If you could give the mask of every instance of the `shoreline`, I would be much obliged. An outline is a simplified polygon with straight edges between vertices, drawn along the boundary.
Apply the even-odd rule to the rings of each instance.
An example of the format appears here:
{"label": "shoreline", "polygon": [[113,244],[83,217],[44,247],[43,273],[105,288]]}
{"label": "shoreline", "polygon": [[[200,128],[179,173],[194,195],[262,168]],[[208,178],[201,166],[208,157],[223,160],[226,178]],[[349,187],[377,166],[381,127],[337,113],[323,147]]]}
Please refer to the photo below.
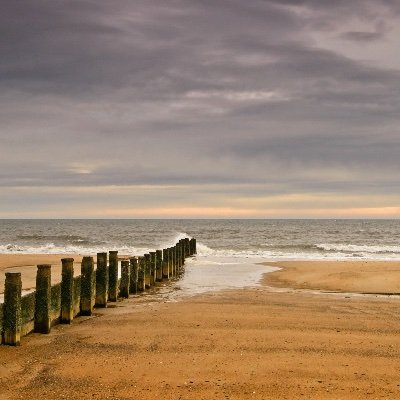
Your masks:
{"label": "shoreline", "polygon": [[[400,294],[400,281],[397,285],[397,281],[400,274],[400,261],[352,260],[280,260],[260,261],[259,257],[254,257],[256,264],[270,267],[279,268],[279,270],[266,272],[261,279],[261,283],[279,289],[298,289],[345,293],[395,295]],[[0,254],[0,294],[4,292],[4,286],[5,272],[22,272],[22,290],[27,291],[34,289],[36,276],[36,265],[41,264],[52,264],[52,285],[61,281],[61,259],[67,257],[74,257],[74,275],[80,275],[80,263],[83,256],[75,254]],[[125,255],[120,255],[119,259],[124,259]],[[251,261],[250,257],[245,259]]]}

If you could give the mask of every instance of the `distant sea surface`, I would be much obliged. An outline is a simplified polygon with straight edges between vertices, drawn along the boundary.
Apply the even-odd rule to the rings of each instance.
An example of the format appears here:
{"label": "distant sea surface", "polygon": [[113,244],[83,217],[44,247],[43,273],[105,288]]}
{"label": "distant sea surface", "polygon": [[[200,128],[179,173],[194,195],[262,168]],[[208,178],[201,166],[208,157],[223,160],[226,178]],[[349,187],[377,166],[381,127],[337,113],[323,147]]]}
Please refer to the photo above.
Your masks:
{"label": "distant sea surface", "polygon": [[197,238],[199,256],[239,258],[253,258],[270,260],[307,259],[345,260],[352,259],[400,260],[400,220],[119,220],[64,220],[0,220],[0,253],[6,254],[47,253],[94,254],[101,251],[118,250],[120,254],[141,255],[151,250],[160,249],[171,246],[180,239],[187,236]]}

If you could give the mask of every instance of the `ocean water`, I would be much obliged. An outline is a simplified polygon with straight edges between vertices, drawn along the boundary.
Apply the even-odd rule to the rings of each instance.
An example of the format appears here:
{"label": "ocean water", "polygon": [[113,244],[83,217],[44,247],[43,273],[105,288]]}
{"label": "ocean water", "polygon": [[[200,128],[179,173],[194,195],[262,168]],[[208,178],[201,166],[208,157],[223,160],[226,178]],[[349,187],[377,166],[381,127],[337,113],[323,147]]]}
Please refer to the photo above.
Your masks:
{"label": "ocean water", "polygon": [[[400,220],[395,220],[0,220],[0,253],[11,254],[69,254],[94,255],[98,252],[117,250],[123,255],[143,255],[147,252],[172,246],[183,237],[196,237],[198,255],[187,260],[183,275],[180,279],[160,288],[157,293],[161,301],[174,301],[187,296],[227,289],[234,289],[259,286],[264,273],[277,270],[273,265],[267,266],[261,264],[269,261],[284,260],[400,260]],[[54,283],[60,280],[60,271],[56,269],[52,272]],[[0,304],[3,300],[2,292],[4,276],[0,276]],[[29,286],[24,282],[24,272],[21,277],[25,294]],[[18,267],[10,269],[16,271]]]}
{"label": "ocean water", "polygon": [[196,238],[198,245],[198,257],[208,261],[217,258],[251,258],[265,260],[311,259],[318,260],[372,259],[377,260],[400,260],[400,220],[0,220],[0,253],[16,254],[31,253],[57,253],[94,254],[101,251],[116,250],[121,254],[141,255],[149,251],[169,247],[181,238],[187,236]]}

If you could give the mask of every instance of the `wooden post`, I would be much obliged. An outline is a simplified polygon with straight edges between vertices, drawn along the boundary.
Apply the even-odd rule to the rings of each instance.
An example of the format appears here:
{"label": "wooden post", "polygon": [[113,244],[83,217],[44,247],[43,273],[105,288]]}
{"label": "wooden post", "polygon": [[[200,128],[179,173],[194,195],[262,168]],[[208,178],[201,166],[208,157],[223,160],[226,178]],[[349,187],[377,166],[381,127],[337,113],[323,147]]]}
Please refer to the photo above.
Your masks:
{"label": "wooden post", "polygon": [[130,264],[128,260],[125,260],[121,261],[121,274],[120,293],[121,297],[125,298],[129,298],[130,282]]}
{"label": "wooden post", "polygon": [[61,294],[61,323],[65,323],[70,324],[74,317],[74,292],[73,288],[74,282],[74,258],[61,258],[62,266]]}
{"label": "wooden post", "polygon": [[109,251],[109,290],[108,295],[109,301],[114,302],[116,302],[118,297],[118,251]]}
{"label": "wooden post", "polygon": [[182,238],[178,243],[178,251],[179,255],[178,264],[178,272],[179,272],[183,264],[182,261],[183,253]]}
{"label": "wooden post", "polygon": [[138,291],[142,292],[143,291],[145,290],[145,261],[143,256],[139,256],[138,259],[138,286],[137,284]]}
{"label": "wooden post", "polygon": [[138,292],[138,260],[136,257],[132,257],[131,259],[130,257],[130,293],[135,294]]}
{"label": "wooden post", "polygon": [[173,255],[174,261],[174,277],[176,277],[177,276],[178,264],[179,263],[178,258],[179,260],[178,244],[175,244],[174,249],[174,257]]}
{"label": "wooden post", "polygon": [[185,258],[189,257],[191,255],[190,252],[190,240],[189,238],[185,238],[184,240],[185,254]]}
{"label": "wooden post", "polygon": [[180,266],[181,268],[184,264],[184,251],[183,240],[182,238],[179,242],[180,259]]}
{"label": "wooden post", "polygon": [[170,261],[169,256],[170,250],[168,247],[167,249],[163,249],[162,255],[163,253],[162,260],[163,258],[162,271],[162,278],[165,279],[169,279],[169,263]]}
{"label": "wooden post", "polygon": [[154,286],[155,285],[156,277],[156,252],[150,252],[150,258],[148,262],[149,262],[150,268],[149,266],[150,274],[150,286]]}
{"label": "wooden post", "polygon": [[176,246],[174,246],[171,248],[172,260],[172,271],[171,275],[174,277],[176,274]]}
{"label": "wooden post", "polygon": [[103,308],[107,307],[108,295],[109,277],[109,273],[107,263],[107,252],[102,252],[97,254],[97,258],[96,279],[96,296],[95,303],[96,307]]}
{"label": "wooden post", "polygon": [[45,333],[49,333],[51,328],[51,265],[47,264],[37,266],[36,284],[35,301],[34,328],[34,332]]}
{"label": "wooden post", "polygon": [[81,270],[81,294],[80,311],[81,315],[91,316],[95,302],[95,285],[94,262],[93,257],[89,256],[82,257]]}
{"label": "wooden post", "polygon": [[193,237],[190,241],[190,253],[191,253],[190,255],[192,256],[196,254],[197,254],[197,245],[195,237],[194,239]]}
{"label": "wooden post", "polygon": [[144,254],[144,267],[145,275],[144,273],[145,279],[145,287],[146,289],[150,288],[151,284],[151,270],[150,259],[151,255],[147,253],[148,254]]}
{"label": "wooden post", "polygon": [[182,238],[179,242],[180,261],[179,266],[179,273],[185,262],[184,247],[183,240]]}
{"label": "wooden post", "polygon": [[8,345],[16,346],[20,345],[21,329],[21,289],[22,291],[21,273],[17,272],[5,272],[5,288],[4,293],[3,316],[3,344]]}
{"label": "wooden post", "polygon": [[161,280],[162,282],[163,261],[162,252],[163,254],[162,250],[156,250],[156,254],[155,265],[156,269],[155,273],[156,281],[160,282]]}
{"label": "wooden post", "polygon": [[180,249],[180,245],[179,241],[176,245],[176,267],[175,276],[178,276],[179,271],[180,267],[181,260]]}
{"label": "wooden post", "polygon": [[168,279],[172,277],[172,248],[168,248],[166,249],[167,255],[166,253],[167,259],[167,265]]}

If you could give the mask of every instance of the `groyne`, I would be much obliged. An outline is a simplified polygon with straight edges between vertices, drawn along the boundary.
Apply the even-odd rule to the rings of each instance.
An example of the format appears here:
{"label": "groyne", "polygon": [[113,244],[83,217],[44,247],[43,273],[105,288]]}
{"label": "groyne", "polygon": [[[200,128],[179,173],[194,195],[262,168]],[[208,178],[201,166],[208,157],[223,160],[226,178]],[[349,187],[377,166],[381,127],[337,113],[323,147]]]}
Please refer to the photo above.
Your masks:
{"label": "groyne", "polygon": [[[2,344],[15,346],[20,345],[22,337],[32,332],[49,333],[54,325],[61,323],[66,324],[71,324],[75,318],[81,315],[90,316],[95,308],[105,308],[107,304],[145,291],[166,280],[179,278],[183,270],[185,259],[197,254],[196,239],[185,238],[180,240],[174,246],[139,256],[119,258],[117,251],[97,253],[96,257],[90,256],[83,256],[81,264],[81,272],[80,276],[74,276],[74,258],[65,258],[61,259],[62,269],[60,283],[51,286],[51,265],[47,264],[37,265],[36,286],[34,291],[28,294],[22,295],[22,278],[20,272],[6,272],[4,295],[4,303],[0,304],[0,328]],[[121,278],[118,273],[119,265],[121,269]]]}

